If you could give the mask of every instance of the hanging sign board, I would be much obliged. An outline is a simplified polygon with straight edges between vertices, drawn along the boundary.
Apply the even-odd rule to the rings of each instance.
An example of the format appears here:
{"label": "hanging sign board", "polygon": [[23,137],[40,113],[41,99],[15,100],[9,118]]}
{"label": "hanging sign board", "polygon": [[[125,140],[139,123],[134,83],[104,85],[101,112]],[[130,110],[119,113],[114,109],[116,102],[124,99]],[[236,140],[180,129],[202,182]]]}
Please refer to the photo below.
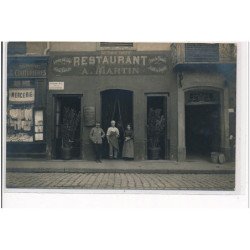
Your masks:
{"label": "hanging sign board", "polygon": [[84,107],[84,125],[87,126],[94,126],[95,124],[95,107],[91,106],[87,106],[89,107]]}
{"label": "hanging sign board", "polygon": [[33,103],[35,99],[35,92],[34,88],[11,88],[13,89],[9,89],[9,102],[16,103]]}
{"label": "hanging sign board", "polygon": [[64,82],[49,82],[49,90],[64,90]]}

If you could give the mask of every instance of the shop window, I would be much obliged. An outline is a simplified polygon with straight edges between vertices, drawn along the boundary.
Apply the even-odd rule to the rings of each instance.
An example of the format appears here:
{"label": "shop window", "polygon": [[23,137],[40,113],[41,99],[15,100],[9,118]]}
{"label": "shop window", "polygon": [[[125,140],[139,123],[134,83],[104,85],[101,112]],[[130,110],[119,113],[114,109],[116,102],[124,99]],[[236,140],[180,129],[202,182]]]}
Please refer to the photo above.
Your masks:
{"label": "shop window", "polygon": [[44,115],[42,109],[35,108],[35,95],[36,89],[34,80],[13,80],[8,82],[9,87],[8,90],[8,99],[7,122],[7,142],[25,142],[44,141],[44,123],[43,119]]}
{"label": "shop window", "polygon": [[44,141],[44,100],[43,92],[44,86],[44,81],[38,80],[29,79],[25,79],[19,80],[15,79],[13,80],[9,80],[8,85],[8,98],[7,121],[7,142],[29,142]]}
{"label": "shop window", "polygon": [[7,123],[7,142],[33,142],[33,105],[31,104],[10,104],[8,108]]}
{"label": "shop window", "polygon": [[44,139],[44,123],[43,114],[43,110],[36,110],[34,111],[35,113],[34,117],[35,123],[35,134],[34,132],[35,137],[35,141],[43,141]]}

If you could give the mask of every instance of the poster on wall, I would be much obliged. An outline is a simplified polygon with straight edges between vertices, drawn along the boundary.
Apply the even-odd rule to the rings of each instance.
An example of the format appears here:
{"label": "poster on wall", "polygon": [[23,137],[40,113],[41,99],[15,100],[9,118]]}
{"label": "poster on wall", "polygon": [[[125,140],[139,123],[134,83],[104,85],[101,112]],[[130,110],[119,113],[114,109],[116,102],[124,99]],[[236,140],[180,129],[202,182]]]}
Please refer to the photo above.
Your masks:
{"label": "poster on wall", "polygon": [[91,106],[87,106],[89,107],[84,107],[84,120],[85,124],[83,125],[88,126],[94,126],[95,124],[95,107]]}

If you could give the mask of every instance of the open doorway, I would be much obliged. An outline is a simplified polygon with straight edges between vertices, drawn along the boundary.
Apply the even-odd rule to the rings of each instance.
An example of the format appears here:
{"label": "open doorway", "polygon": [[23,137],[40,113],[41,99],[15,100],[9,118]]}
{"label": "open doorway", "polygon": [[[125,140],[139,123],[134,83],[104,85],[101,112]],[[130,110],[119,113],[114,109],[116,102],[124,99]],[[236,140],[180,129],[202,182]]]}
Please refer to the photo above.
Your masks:
{"label": "open doorway", "polygon": [[[108,128],[112,119],[116,121],[116,126],[119,130],[120,134],[119,141],[119,152],[118,157],[121,158],[122,149],[124,140],[124,131],[126,128],[127,124],[131,124],[133,129],[133,93],[132,91],[116,89],[106,90],[101,92],[101,108],[102,111],[101,116],[101,121],[102,127],[106,134]],[[108,158],[108,147],[107,140],[104,140],[103,149],[103,158]]]}
{"label": "open doorway", "polygon": [[220,105],[216,104],[204,104],[202,105],[186,105],[185,112],[185,117],[186,143],[186,147],[187,159],[209,159],[211,152],[218,152],[220,148]]}
{"label": "open doorway", "polygon": [[[57,95],[55,98],[55,113],[54,115],[55,119],[54,136],[53,151],[53,155],[55,159],[62,159],[61,151],[62,145],[63,134],[62,127],[63,119],[65,115],[66,110],[68,109],[72,110],[77,113],[81,112],[81,95]],[[81,136],[81,121],[79,121],[72,141],[71,158],[74,159],[78,159],[80,158]]]}
{"label": "open doorway", "polygon": [[158,95],[156,96],[147,96],[147,158],[154,160],[163,159],[167,159],[168,157],[167,122],[167,96]]}

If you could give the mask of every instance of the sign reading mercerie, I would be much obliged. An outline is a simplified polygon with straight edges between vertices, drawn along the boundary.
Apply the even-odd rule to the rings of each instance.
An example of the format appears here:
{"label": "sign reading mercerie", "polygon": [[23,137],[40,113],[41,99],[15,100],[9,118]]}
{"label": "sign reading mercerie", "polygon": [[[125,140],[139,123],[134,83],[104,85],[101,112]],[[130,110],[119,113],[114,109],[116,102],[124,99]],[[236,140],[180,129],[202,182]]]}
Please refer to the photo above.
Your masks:
{"label": "sign reading mercerie", "polygon": [[24,88],[16,89],[12,88],[14,89],[9,89],[9,101],[13,103],[33,103],[35,99],[35,90],[32,88]]}
{"label": "sign reading mercerie", "polygon": [[132,51],[120,53],[116,52],[105,52],[104,54],[99,52],[94,52],[86,54],[70,55],[67,54],[63,55],[55,55],[51,57],[51,69],[54,74],[59,75],[128,75],[151,74],[165,74],[171,67],[171,57],[170,52],[130,52]]}
{"label": "sign reading mercerie", "polygon": [[64,90],[64,82],[49,82],[49,90]]}

